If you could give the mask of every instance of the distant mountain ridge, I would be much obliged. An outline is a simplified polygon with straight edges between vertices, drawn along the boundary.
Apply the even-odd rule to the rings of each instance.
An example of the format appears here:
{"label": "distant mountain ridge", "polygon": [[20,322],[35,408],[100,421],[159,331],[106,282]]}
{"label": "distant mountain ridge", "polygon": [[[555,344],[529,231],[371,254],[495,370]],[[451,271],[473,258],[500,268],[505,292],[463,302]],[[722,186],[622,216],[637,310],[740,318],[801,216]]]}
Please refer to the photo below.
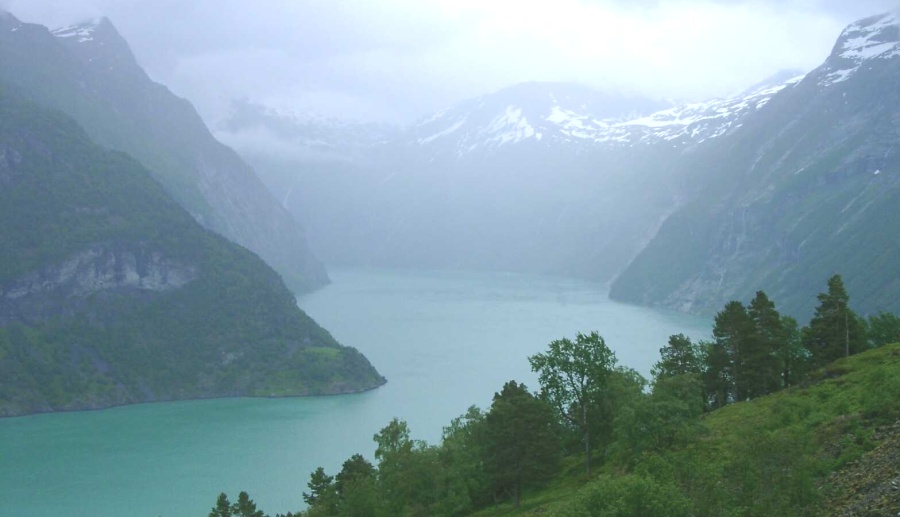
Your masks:
{"label": "distant mountain ridge", "polygon": [[[568,83],[525,83],[459,103],[407,127],[388,131],[368,125],[273,117],[249,117],[238,112],[218,126],[220,138],[233,143],[274,192],[285,193],[281,200],[309,229],[310,241],[327,262],[338,264],[410,267],[496,269],[580,276],[608,282],[649,242],[661,221],[677,208],[687,194],[679,178],[666,172],[683,153],[734,130],[782,89],[794,87],[797,73],[778,76],[737,97],[675,107],[653,99],[608,94]],[[339,152],[340,157],[307,154],[310,140]],[[269,138],[252,142],[246,135],[264,130]]]}
{"label": "distant mountain ridge", "polygon": [[[530,83],[511,87],[490,95],[467,101],[441,112],[415,125],[410,131],[415,137],[415,143],[423,147],[436,148],[441,145],[452,147],[459,156],[480,149],[497,147],[529,140],[537,142],[550,141],[583,146],[593,144],[616,145],[652,145],[665,141],[679,144],[696,143],[720,136],[733,127],[737,127],[743,117],[761,108],[778,92],[799,82],[803,75],[795,73],[789,77],[778,76],[738,96],[690,104],[670,106],[652,100],[599,94],[589,89],[566,84],[544,83]],[[574,88],[581,91],[582,99],[572,95],[559,97],[553,92]],[[485,117],[484,111],[496,113]],[[587,97],[593,102],[582,102]]]}
{"label": "distant mountain ridge", "polygon": [[312,242],[329,262],[380,266],[493,269],[577,276],[611,283],[611,295],[618,300],[708,314],[732,299],[747,299],[761,287],[787,312],[805,318],[822,283],[834,273],[842,273],[850,291],[858,294],[860,311],[898,310],[898,255],[887,235],[900,227],[890,206],[897,202],[894,170],[900,97],[891,86],[900,80],[897,70],[900,41],[896,12],[869,17],[845,28],[823,65],[808,74],[784,71],[732,97],[678,106],[662,106],[648,99],[619,99],[573,85],[531,82],[458,103],[398,132],[394,141],[371,147],[337,166],[321,162],[281,160],[250,149],[241,149],[268,182],[275,181],[287,192],[284,204],[308,225]]}
{"label": "distant mountain ridge", "polygon": [[273,266],[293,289],[306,290],[324,285],[328,280],[324,267],[309,249],[303,228],[281,206],[237,154],[214,139],[190,103],[173,95],[167,88],[151,81],[138,64],[126,42],[108,19],[104,18],[51,31],[43,26],[23,23],[7,12],[0,19],[0,81],[38,103],[59,109],[76,119],[99,144],[131,154],[145,165],[166,188],[201,224],[252,250]]}

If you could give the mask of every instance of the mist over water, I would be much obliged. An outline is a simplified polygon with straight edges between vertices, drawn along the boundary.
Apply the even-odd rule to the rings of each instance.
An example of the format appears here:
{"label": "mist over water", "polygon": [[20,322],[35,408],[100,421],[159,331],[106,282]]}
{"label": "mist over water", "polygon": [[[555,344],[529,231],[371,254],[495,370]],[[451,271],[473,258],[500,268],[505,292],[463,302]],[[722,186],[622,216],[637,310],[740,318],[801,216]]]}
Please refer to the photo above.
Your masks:
{"label": "mist over water", "polygon": [[358,270],[332,270],[333,285],[298,299],[299,305],[343,343],[360,349],[389,381],[380,389],[359,395],[295,399],[238,399],[149,404],[91,412],[51,414],[0,420],[0,515],[54,516],[58,515],[195,517],[207,513],[221,490],[233,495],[244,489],[270,514],[298,509],[310,472],[320,465],[333,474],[347,457],[358,452],[373,460],[372,436],[394,416],[408,421],[414,438],[437,442],[443,426],[474,404],[485,407],[504,382],[513,378],[537,390],[536,377],[530,371],[526,356],[543,351],[550,340],[598,329],[623,364],[647,375],[670,334],[682,332],[699,339],[709,334],[711,320],[610,302],[603,287],[586,281],[496,273]]}

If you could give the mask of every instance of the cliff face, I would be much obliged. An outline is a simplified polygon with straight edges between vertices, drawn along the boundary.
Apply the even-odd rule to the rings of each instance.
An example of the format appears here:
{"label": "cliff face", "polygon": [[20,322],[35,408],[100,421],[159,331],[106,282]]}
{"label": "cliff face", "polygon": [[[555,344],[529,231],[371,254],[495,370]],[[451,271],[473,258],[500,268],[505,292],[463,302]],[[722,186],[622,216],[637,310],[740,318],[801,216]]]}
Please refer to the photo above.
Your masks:
{"label": "cliff face", "polygon": [[114,291],[124,293],[131,291],[143,291],[147,293],[164,292],[180,288],[199,277],[199,267],[195,264],[186,264],[169,258],[162,252],[149,249],[139,243],[137,246],[116,248],[110,245],[93,245],[75,253],[60,263],[48,265],[22,276],[0,287],[0,327],[15,322],[37,324],[54,317],[72,317],[78,313],[78,308],[85,299],[105,291]]}
{"label": "cliff face", "polygon": [[128,153],[146,166],[174,199],[205,227],[253,251],[280,273],[290,288],[298,290],[314,289],[329,282],[325,269],[309,248],[304,230],[268,191],[252,170],[230,149],[214,138],[189,102],[176,96],[163,86],[152,81],[138,64],[126,42],[107,19],[51,31],[39,25],[24,24],[7,14],[0,19],[0,81],[33,101],[65,112],[85,128],[93,140],[101,145]]}
{"label": "cliff face", "polygon": [[105,407],[124,403],[227,396],[284,396],[346,393],[374,388],[385,381],[357,350],[339,344],[301,310],[277,273],[251,252],[201,227],[178,205],[138,162],[123,154],[102,149],[74,121],[57,112],[45,110],[0,89],[0,417],[38,412]]}

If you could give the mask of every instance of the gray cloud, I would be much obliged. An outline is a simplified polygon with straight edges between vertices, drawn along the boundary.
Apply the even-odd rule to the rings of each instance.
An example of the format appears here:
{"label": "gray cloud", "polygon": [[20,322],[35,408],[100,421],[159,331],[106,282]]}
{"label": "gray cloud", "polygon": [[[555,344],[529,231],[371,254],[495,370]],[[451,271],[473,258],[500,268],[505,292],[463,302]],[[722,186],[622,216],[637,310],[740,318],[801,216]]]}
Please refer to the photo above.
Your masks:
{"label": "gray cloud", "polygon": [[660,0],[645,3],[620,0],[477,0],[334,0],[268,0],[261,2],[202,0],[2,0],[19,18],[55,26],[105,14],[131,43],[136,55],[151,76],[192,101],[209,121],[221,116],[234,98],[245,98],[285,109],[348,117],[408,121],[454,101],[527,80],[579,81],[599,88],[634,91],[658,97],[699,98],[732,93],[782,68],[812,69],[825,58],[842,27],[856,19],[894,8],[897,0]]}

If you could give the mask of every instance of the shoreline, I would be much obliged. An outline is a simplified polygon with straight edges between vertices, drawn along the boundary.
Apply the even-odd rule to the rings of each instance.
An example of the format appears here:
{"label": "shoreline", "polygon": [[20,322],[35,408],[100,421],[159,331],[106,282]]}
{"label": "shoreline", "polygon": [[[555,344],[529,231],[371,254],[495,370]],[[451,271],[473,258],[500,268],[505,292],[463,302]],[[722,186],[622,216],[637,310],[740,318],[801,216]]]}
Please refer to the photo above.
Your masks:
{"label": "shoreline", "polygon": [[388,381],[385,377],[381,377],[381,382],[373,386],[359,389],[338,391],[331,393],[296,395],[222,395],[200,396],[181,398],[166,398],[153,400],[117,403],[93,407],[86,407],[40,410],[16,414],[0,414],[0,421],[12,419],[64,413],[95,412],[131,406],[145,405],[161,403],[208,401],[217,400],[248,399],[267,400],[302,398],[317,398],[347,396],[358,395],[374,391],[386,385]]}

